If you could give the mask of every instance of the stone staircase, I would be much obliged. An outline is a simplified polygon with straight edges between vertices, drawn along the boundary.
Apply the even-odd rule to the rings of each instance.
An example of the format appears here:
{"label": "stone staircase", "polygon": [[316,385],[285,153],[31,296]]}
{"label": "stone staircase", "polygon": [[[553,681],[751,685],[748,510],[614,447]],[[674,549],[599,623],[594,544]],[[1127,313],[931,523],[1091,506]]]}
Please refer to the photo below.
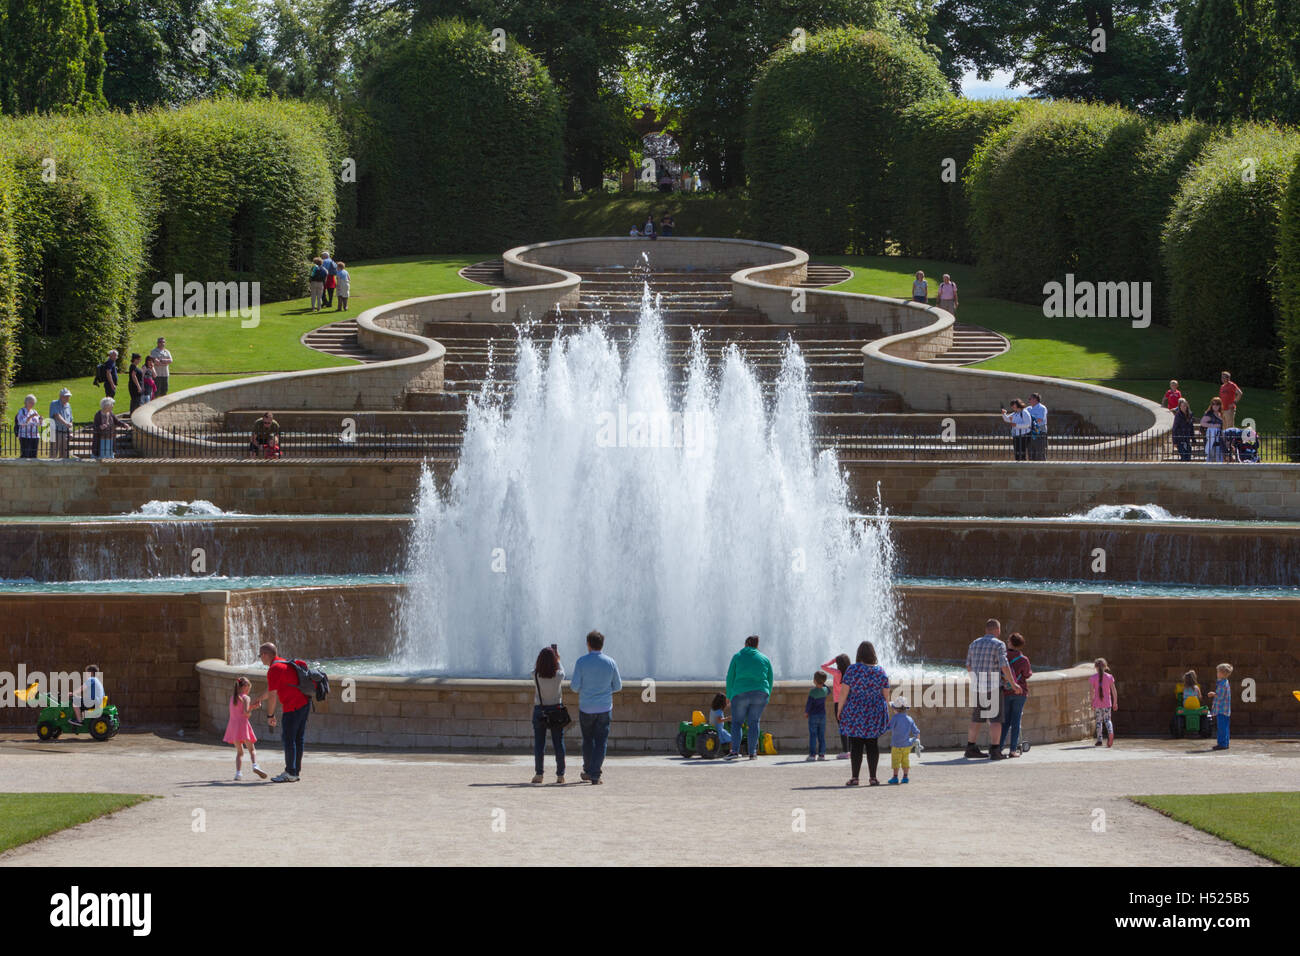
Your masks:
{"label": "stone staircase", "polygon": [[927,361],[931,364],[954,366],[961,366],[975,364],[989,359],[1008,351],[1010,344],[1006,338],[996,332],[977,326],[958,323],[954,326],[953,345],[948,351]]}
{"label": "stone staircase", "polygon": [[384,360],[382,356],[361,346],[358,337],[357,323],[355,319],[347,319],[334,322],[310,331],[302,337],[301,342],[308,347],[329,354],[352,359],[367,364]]}

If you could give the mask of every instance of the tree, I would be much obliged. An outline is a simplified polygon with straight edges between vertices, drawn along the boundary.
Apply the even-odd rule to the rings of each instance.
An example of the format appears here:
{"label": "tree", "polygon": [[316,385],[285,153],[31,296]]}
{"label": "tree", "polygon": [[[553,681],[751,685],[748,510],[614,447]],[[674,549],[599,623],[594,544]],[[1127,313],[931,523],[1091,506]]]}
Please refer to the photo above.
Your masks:
{"label": "tree", "polygon": [[1300,123],[1300,1],[1295,0],[1190,0],[1178,16],[1188,65],[1188,106],[1191,113],[1200,118],[1223,121],[1236,119]]}
{"label": "tree", "polygon": [[665,76],[667,104],[679,112],[684,159],[703,165],[714,187],[725,189],[743,184],[745,177],[743,154],[746,109],[759,67],[780,47],[796,42],[796,28],[807,36],[824,29],[849,25],[873,29],[899,23],[903,10],[916,11],[916,6],[890,0],[653,0],[654,28],[648,45],[657,70]]}
{"label": "tree", "polygon": [[94,0],[0,0],[0,112],[15,114],[35,112],[79,112],[104,107],[105,41],[100,29]]}

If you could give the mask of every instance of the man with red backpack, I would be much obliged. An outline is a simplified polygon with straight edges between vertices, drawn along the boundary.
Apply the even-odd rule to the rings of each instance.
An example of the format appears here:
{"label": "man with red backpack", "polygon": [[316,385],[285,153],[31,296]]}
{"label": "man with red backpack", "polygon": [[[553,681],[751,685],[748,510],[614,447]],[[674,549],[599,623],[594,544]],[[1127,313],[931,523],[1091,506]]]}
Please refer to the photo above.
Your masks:
{"label": "man with red backpack", "polygon": [[275,701],[277,697],[283,711],[282,734],[285,756],[284,773],[272,778],[272,782],[299,782],[307,721],[311,708],[311,700],[300,688],[299,673],[293,662],[278,657],[275,644],[267,642],[260,647],[260,661],[268,667],[267,677],[268,689],[253,705],[267,701],[267,718],[270,729],[275,729]]}

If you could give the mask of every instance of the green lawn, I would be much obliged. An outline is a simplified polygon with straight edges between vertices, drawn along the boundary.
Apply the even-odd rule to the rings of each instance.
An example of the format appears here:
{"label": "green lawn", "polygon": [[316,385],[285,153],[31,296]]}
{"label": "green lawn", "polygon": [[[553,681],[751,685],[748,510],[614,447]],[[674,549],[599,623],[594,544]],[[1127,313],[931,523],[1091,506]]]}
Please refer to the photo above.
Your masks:
{"label": "green lawn", "polygon": [[1146,795],[1129,797],[1133,801],[1288,867],[1300,865],[1300,792],[1265,792],[1197,795]]}
{"label": "green lawn", "polygon": [[653,212],[657,232],[662,214],[670,213],[675,221],[674,235],[737,238],[746,238],[748,205],[744,200],[711,194],[639,192],[628,194],[589,194],[562,202],[556,238],[574,238],[588,236],[626,236],[634,225],[640,229]]}
{"label": "green lawn", "polygon": [[[1181,379],[1175,363],[1172,330],[1157,325],[1135,330],[1128,320],[1046,318],[1039,307],[987,297],[982,276],[974,266],[900,257],[815,257],[819,261],[842,264],[854,270],[854,277],[834,289],[909,298],[913,274],[919,269],[925,271],[933,300],[943,273],[951,274],[959,286],[959,321],[996,330],[1011,341],[1011,350],[973,368],[1037,374],[1096,383],[1134,393],[1161,403],[1170,379],[1175,378],[1198,418],[1218,391],[1218,383]],[[1258,430],[1280,434],[1284,426],[1282,392],[1256,388],[1245,382],[1238,418],[1254,417]]]}
{"label": "green lawn", "polygon": [[[131,349],[146,356],[160,336],[165,336],[174,360],[170,391],[263,372],[297,370],[353,364],[352,360],[330,356],[302,345],[299,338],[306,332],[342,317],[353,317],[374,306],[413,297],[483,288],[456,275],[460,268],[494,255],[485,253],[473,255],[404,257],[349,265],[352,292],[347,313],[311,313],[309,299],[303,298],[262,305],[256,328],[242,328],[239,316],[206,316],[140,320],[134,325]],[[92,384],[93,372],[82,377],[35,382],[16,382],[9,391],[9,402],[15,411],[27,393],[36,394],[38,409],[43,416],[62,386],[72,389],[75,419],[89,422],[97,408],[103,389]],[[121,396],[126,397],[124,373],[118,384]]]}
{"label": "green lawn", "polygon": [[0,853],[50,834],[78,825],[157,797],[141,794],[81,793],[0,793]]}

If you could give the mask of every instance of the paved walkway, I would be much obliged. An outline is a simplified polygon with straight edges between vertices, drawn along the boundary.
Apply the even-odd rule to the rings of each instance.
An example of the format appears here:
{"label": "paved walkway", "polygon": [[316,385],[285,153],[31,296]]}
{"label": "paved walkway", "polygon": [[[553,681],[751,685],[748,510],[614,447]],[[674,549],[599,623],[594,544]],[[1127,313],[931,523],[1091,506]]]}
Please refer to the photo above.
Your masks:
{"label": "paved walkway", "polygon": [[[966,761],[955,751],[926,751],[909,786],[846,789],[847,760],[807,764],[799,754],[730,763],[663,756],[613,757],[606,764],[605,785],[530,786],[530,755],[437,755],[309,749],[302,783],[275,785],[252,779],[234,783],[232,748],[210,742],[126,733],[105,744],[78,739],[43,744],[13,733],[0,735],[0,778],[6,791],[148,792],[164,797],[0,855],[0,865],[183,865],[245,865],[266,858],[266,846],[280,842],[282,864],[538,864],[571,863],[739,865],[819,864],[1147,865],[1193,859],[1202,865],[1257,865],[1266,860],[1124,800],[1126,794],[1300,789],[1300,741],[1236,742],[1230,754],[1211,754],[1203,741],[1123,740],[1111,751],[1089,743],[1040,745],[1018,761]],[[571,737],[569,781],[576,781],[580,768],[580,737]],[[259,754],[272,774],[283,766],[279,748],[270,745]],[[329,851],[289,837],[294,828],[326,840]],[[553,780],[553,758],[548,755],[547,780]],[[1103,812],[1106,832],[1094,831]]]}

